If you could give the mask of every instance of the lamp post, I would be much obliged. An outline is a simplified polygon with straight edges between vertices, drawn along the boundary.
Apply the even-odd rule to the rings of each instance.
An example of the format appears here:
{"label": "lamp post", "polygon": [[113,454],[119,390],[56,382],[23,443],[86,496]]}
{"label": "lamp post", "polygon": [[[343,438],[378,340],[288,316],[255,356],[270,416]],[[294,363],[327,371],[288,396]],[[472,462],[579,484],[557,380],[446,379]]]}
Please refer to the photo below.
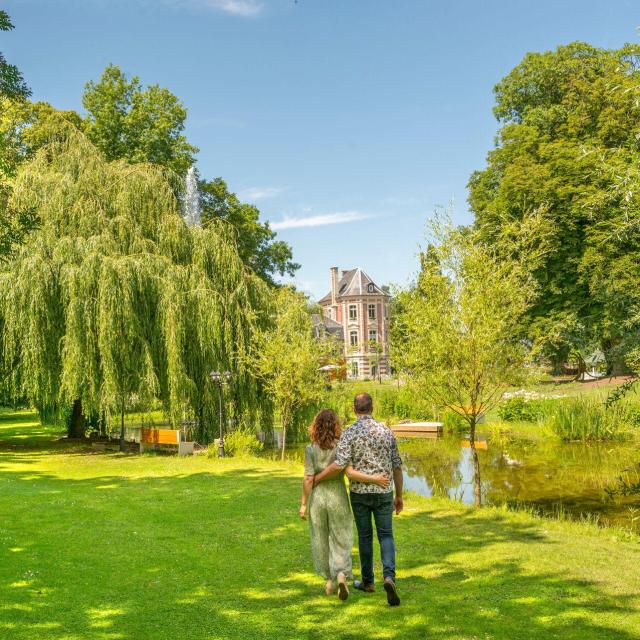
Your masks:
{"label": "lamp post", "polygon": [[232,376],[229,371],[221,372],[211,370],[210,375],[211,382],[218,388],[219,410],[219,457],[225,457],[223,434],[222,396],[222,385],[230,382]]}

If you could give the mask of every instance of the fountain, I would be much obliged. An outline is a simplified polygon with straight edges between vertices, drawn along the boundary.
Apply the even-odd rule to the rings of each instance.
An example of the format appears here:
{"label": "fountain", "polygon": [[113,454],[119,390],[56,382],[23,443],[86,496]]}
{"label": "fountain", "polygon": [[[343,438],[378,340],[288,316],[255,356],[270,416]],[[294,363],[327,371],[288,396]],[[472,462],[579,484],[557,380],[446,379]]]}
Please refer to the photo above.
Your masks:
{"label": "fountain", "polygon": [[199,197],[197,179],[195,169],[192,165],[188,170],[185,181],[184,218],[187,226],[195,226],[201,224]]}

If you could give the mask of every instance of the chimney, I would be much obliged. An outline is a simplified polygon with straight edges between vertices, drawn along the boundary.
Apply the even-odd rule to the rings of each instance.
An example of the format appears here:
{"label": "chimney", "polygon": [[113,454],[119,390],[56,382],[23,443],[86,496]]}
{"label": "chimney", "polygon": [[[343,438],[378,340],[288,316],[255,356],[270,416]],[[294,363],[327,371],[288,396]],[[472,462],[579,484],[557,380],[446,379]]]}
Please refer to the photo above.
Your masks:
{"label": "chimney", "polygon": [[331,287],[331,302],[332,306],[337,305],[338,281],[338,267],[330,267]]}

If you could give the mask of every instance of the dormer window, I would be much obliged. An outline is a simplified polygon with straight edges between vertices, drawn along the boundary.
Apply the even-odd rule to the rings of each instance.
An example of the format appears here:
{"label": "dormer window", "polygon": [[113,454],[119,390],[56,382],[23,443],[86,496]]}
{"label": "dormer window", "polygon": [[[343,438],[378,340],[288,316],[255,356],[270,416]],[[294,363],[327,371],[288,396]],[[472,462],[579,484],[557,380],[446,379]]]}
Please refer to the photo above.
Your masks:
{"label": "dormer window", "polygon": [[375,286],[373,283],[369,283],[367,289],[369,294],[370,293],[375,293]]}

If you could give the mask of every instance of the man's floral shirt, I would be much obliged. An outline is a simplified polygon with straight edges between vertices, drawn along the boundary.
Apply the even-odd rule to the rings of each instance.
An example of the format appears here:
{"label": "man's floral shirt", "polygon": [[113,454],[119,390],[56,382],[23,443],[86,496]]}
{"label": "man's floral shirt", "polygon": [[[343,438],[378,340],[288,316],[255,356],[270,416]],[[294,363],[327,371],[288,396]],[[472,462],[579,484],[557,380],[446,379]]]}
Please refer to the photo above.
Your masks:
{"label": "man's floral shirt", "polygon": [[390,477],[390,485],[386,488],[373,484],[350,481],[350,490],[355,493],[387,493],[393,490],[393,469],[403,466],[398,450],[396,439],[392,432],[385,424],[378,422],[368,415],[363,415],[343,432],[337,445],[336,458],[337,465],[343,468],[351,464],[355,470],[368,474],[384,474]]}

